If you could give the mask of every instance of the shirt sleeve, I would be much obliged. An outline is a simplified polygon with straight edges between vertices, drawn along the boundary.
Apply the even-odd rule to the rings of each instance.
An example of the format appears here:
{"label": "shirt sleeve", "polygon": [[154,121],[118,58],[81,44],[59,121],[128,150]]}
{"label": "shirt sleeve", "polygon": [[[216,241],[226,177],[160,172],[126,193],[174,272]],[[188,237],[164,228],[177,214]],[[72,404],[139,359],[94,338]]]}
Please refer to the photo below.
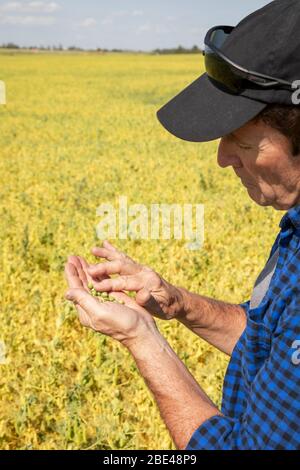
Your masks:
{"label": "shirt sleeve", "polygon": [[241,307],[245,310],[246,315],[248,316],[248,314],[250,306],[250,300],[249,300],[245,302],[238,305]]}
{"label": "shirt sleeve", "polygon": [[[186,450],[273,450],[294,450],[300,448],[300,430],[299,426],[300,408],[300,293],[293,293],[291,300],[282,313],[272,338],[269,356],[260,369],[252,382],[248,401],[245,408],[245,412],[237,419],[225,416],[214,416],[203,423],[193,434],[187,446]],[[258,344],[258,354],[262,345]]]}

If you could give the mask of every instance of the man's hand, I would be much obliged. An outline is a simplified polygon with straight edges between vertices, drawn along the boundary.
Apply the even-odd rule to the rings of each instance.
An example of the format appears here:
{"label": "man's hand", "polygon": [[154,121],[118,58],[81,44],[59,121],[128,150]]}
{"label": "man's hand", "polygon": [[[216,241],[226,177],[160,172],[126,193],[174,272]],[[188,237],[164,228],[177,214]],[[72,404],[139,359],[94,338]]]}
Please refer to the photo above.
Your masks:
{"label": "man's hand", "polygon": [[68,299],[74,302],[79,313],[80,320],[83,325],[110,336],[124,344],[134,359],[140,372],[158,405],[161,415],[178,449],[184,450],[193,433],[202,423],[213,416],[220,415],[220,412],[201,388],[158,330],[152,316],[132,299],[124,293],[111,290],[111,295],[118,299],[126,302],[125,306],[113,302],[102,303],[88,293],[88,284],[90,280],[87,262],[83,258],[71,256],[68,260],[65,270],[66,276],[70,289],[66,295]]}
{"label": "man's hand", "polygon": [[[136,291],[136,303],[144,308],[155,316],[162,319],[168,320],[180,316],[184,308],[184,290],[171,285],[152,269],[136,262],[124,253],[120,251],[107,241],[104,241],[101,248],[93,248],[92,253],[97,257],[108,260],[99,264],[91,265],[87,268],[87,273],[91,278],[95,289],[99,291],[117,292],[124,291]],[[112,278],[108,276],[117,274],[120,276]]]}
{"label": "man's hand", "polygon": [[122,300],[125,305],[117,303],[109,302],[100,303],[97,298],[92,296],[89,292],[88,285],[91,279],[87,271],[88,265],[86,261],[80,257],[73,256],[69,258],[65,268],[65,275],[69,288],[66,294],[66,298],[74,303],[79,314],[79,318],[82,325],[109,336],[120,342],[125,346],[128,347],[138,339],[140,341],[150,333],[156,330],[156,325],[151,315],[131,298],[123,292],[117,292],[111,291],[111,295],[118,300]]}
{"label": "man's hand", "polygon": [[[86,270],[87,274],[91,279],[96,290],[113,292],[130,291],[136,291],[136,303],[154,316],[165,320],[176,319],[200,337],[230,356],[232,351],[246,326],[246,315],[244,310],[241,306],[216,300],[188,291],[181,287],[176,287],[170,284],[154,271],[148,267],[138,263],[105,240],[102,248],[93,248],[92,252],[95,256],[107,260],[99,264],[89,266]],[[111,279],[111,275],[119,275]]]}

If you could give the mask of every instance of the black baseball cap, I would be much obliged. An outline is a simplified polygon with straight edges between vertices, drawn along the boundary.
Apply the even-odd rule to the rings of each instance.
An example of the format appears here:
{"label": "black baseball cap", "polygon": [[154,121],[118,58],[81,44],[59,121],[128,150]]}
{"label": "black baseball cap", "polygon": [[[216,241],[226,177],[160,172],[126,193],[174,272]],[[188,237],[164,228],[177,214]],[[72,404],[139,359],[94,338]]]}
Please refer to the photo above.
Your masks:
{"label": "black baseball cap", "polygon": [[[267,77],[274,77],[291,84],[295,81],[300,79],[300,0],[275,0],[246,17],[235,27],[221,26],[212,29],[223,28],[227,33],[224,41],[216,52],[209,49],[212,54],[208,56],[215,60],[216,66],[221,61],[222,68],[219,76],[207,71],[178,94],[157,111],[157,118],[167,131],[181,139],[193,142],[202,142],[214,140],[237,130],[256,116],[269,104],[293,105],[292,94],[296,91],[290,87],[272,85],[271,81],[266,85],[260,85],[259,81],[268,82],[261,77],[256,83],[250,81],[252,76],[235,68],[234,64],[238,65],[240,69],[255,72]],[[244,74],[243,86],[237,92],[225,84],[230,71]],[[223,62],[223,56],[227,61]]]}

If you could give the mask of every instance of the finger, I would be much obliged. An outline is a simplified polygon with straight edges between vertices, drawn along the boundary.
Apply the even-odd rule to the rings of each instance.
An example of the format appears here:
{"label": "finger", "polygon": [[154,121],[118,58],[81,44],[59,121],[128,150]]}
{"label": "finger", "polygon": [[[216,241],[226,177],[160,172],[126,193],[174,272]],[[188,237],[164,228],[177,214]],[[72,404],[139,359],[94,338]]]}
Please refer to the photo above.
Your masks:
{"label": "finger", "polygon": [[89,268],[91,264],[87,262],[85,258],[81,257],[79,257],[80,261],[81,261],[82,267],[84,270],[86,274],[88,279],[90,278],[89,274],[88,273],[88,268]]}
{"label": "finger", "polygon": [[78,255],[76,258],[76,267],[78,272],[78,276],[80,279],[82,283],[82,287],[83,285],[86,289],[88,288],[88,284],[87,277],[85,273],[85,271],[80,258]]}
{"label": "finger", "polygon": [[[84,271],[86,277],[87,283],[87,285],[91,283],[93,283],[93,279],[89,272],[89,270],[90,266],[94,266],[95,265],[91,265],[82,257],[78,257],[81,263],[83,271]],[[98,275],[96,280],[100,282],[101,281],[104,279],[106,279],[108,276],[104,274],[105,275],[99,276]]]}
{"label": "finger", "polygon": [[117,253],[119,256],[128,258],[128,259],[132,260],[127,254],[123,252],[113,245],[106,240],[103,243],[103,247],[106,249],[111,250],[113,252]]}
{"label": "finger", "polygon": [[[108,313],[119,313],[121,306],[116,303],[110,302],[101,303],[86,291],[81,288],[79,289],[69,289],[65,295],[66,299],[73,302],[79,312],[80,320],[84,325],[95,329],[95,322],[106,318]],[[135,303],[136,302],[124,293],[117,292],[112,295],[115,299],[124,301],[125,307],[134,308],[139,311],[144,315],[148,315],[145,309]]]}
{"label": "finger", "polygon": [[92,253],[95,257],[104,258],[111,261],[112,260],[119,258],[119,257],[118,253],[114,250],[110,250],[106,248],[102,247],[93,247],[91,251]]}
{"label": "finger", "polygon": [[78,272],[76,266],[72,263],[66,263],[65,268],[65,277],[68,284],[70,288],[78,288],[82,287],[82,283],[78,275]]}
{"label": "finger", "polygon": [[72,255],[68,257],[68,262],[72,263],[76,268],[78,273],[78,276],[82,282],[82,285],[86,287],[87,287],[87,285],[86,276],[84,275],[82,263],[81,262],[80,257]]}
{"label": "finger", "polygon": [[103,247],[96,247],[92,248],[92,252],[94,256],[108,259],[108,260],[121,259],[125,258],[133,262],[135,262],[128,255],[120,250],[119,250],[109,243],[110,242],[105,241],[103,243]]}
{"label": "finger", "polygon": [[77,269],[80,267],[80,263],[78,259],[78,256],[73,255],[69,255],[71,256],[68,256],[68,262],[73,264]]}
{"label": "finger", "polygon": [[124,260],[115,260],[113,261],[105,262],[94,265],[90,265],[88,268],[88,272],[93,278],[103,276],[108,276],[113,274],[128,275],[132,275],[136,274],[140,272],[141,268],[138,264],[127,262]]}
{"label": "finger", "polygon": [[118,251],[118,249],[112,244],[107,240],[104,240],[103,243],[103,247],[114,251]]}
{"label": "finger", "polygon": [[105,291],[109,292],[113,291],[117,292],[124,291],[137,291],[143,288],[143,284],[141,279],[137,276],[120,276],[116,278],[109,278],[99,282],[94,281],[93,284],[96,290],[101,291]]}
{"label": "finger", "polygon": [[73,255],[68,257],[68,261],[74,265],[76,267],[78,274],[79,279],[82,281],[82,285],[88,290],[88,284],[93,281],[91,277],[87,271],[89,265],[83,257]]}
{"label": "finger", "polygon": [[136,310],[144,314],[146,312],[144,308],[136,302],[136,300],[130,297],[125,293],[121,292],[112,292],[111,291],[110,296],[120,301],[124,302],[125,306]]}
{"label": "finger", "polygon": [[81,266],[80,271],[81,278],[86,289],[88,289],[88,284],[93,281],[92,280],[92,279],[88,272],[88,268],[89,266],[86,260],[82,257],[78,256],[78,260],[79,260]]}
{"label": "finger", "polygon": [[[79,257],[82,267],[84,273],[86,278],[86,288],[89,292],[89,285],[92,284],[93,284],[93,280],[89,273],[88,272],[89,265],[87,261],[84,258],[80,257]],[[98,279],[101,280],[103,279]]]}
{"label": "finger", "polygon": [[[69,288],[74,289],[82,289],[83,287],[81,282],[78,276],[78,274],[76,266],[71,263],[67,263],[65,267],[65,273],[68,284],[69,284]],[[75,305],[77,311],[79,316],[80,322],[85,326],[89,326],[89,322],[86,321],[87,314],[85,312],[79,305]]]}

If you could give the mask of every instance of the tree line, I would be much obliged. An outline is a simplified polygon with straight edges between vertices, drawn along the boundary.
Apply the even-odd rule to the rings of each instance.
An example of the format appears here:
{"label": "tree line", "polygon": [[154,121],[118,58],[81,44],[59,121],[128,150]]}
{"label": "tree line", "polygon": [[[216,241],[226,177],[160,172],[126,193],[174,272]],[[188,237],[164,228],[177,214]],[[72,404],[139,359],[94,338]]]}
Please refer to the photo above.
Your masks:
{"label": "tree line", "polygon": [[[127,49],[119,49],[115,48],[111,49],[104,48],[88,49],[81,48],[76,46],[72,46],[65,48],[60,44],[51,46],[32,46],[26,47],[20,46],[12,42],[11,42],[0,45],[0,48],[4,49],[25,50],[30,50],[53,51],[62,51],[95,52],[116,52],[120,53],[124,52],[146,52],[139,49],[139,51]],[[183,54],[200,53],[203,51],[196,45],[190,48],[186,48],[180,45],[175,48],[158,48],[153,50],[147,53],[154,54]]]}

